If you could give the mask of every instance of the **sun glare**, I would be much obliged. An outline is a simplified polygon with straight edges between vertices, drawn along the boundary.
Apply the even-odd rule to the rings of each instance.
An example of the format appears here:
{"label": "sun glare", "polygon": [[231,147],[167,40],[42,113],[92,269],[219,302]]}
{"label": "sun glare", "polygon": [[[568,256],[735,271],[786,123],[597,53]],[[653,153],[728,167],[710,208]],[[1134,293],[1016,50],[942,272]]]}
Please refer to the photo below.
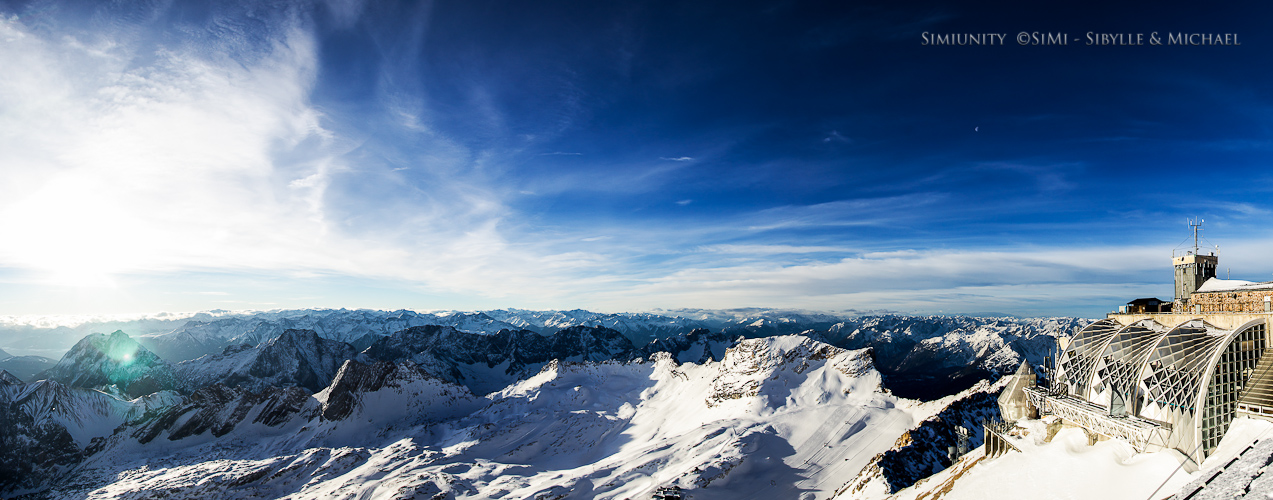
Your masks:
{"label": "sun glare", "polygon": [[0,255],[42,274],[43,281],[51,285],[80,287],[115,287],[111,276],[135,267],[138,262],[140,249],[126,242],[139,231],[137,221],[108,197],[94,191],[85,181],[63,177],[53,181],[27,198],[12,205],[0,215],[0,227],[5,234],[16,235],[0,245]]}

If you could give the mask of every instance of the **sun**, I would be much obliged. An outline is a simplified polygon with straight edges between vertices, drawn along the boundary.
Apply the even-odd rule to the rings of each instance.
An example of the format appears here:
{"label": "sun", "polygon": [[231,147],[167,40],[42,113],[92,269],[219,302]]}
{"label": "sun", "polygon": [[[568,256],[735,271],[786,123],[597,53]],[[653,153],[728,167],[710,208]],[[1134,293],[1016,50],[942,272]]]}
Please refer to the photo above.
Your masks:
{"label": "sun", "polygon": [[51,285],[77,287],[114,287],[112,276],[143,265],[150,256],[144,253],[154,242],[137,236],[149,234],[134,214],[120,206],[120,202],[94,188],[89,180],[60,177],[51,181],[41,189],[0,211],[0,232],[9,236],[0,242],[0,261],[41,273],[44,282]]}

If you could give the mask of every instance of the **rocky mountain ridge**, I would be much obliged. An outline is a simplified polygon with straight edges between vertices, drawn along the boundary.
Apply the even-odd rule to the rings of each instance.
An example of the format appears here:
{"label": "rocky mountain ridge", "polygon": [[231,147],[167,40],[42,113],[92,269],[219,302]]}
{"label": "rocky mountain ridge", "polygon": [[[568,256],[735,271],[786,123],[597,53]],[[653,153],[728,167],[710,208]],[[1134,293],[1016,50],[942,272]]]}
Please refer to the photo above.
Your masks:
{"label": "rocky mountain ridge", "polygon": [[355,349],[347,343],[323,338],[312,330],[286,330],[281,334],[257,345],[242,344],[227,346],[221,354],[203,356],[197,359],[178,363],[175,370],[182,388],[190,392],[216,383],[252,391],[273,387],[299,386],[315,393],[328,385],[344,362],[357,356]]}
{"label": "rocky mountain ridge", "polygon": [[[879,356],[877,363],[893,385],[934,385],[923,377],[957,380],[950,388],[938,383],[940,393],[950,393],[971,385],[977,379],[1007,372],[1025,358],[1037,366],[1051,349],[1050,337],[1069,334],[1088,321],[1074,318],[1037,318],[937,316],[912,316],[889,314],[828,313],[763,309],[707,310],[684,309],[649,313],[597,313],[583,310],[539,311],[512,309],[465,312],[454,311],[427,313],[406,310],[388,311],[332,309],[312,309],[237,313],[225,311],[142,320],[133,323],[105,322],[100,325],[124,325],[123,331],[172,364],[210,354],[222,354],[228,346],[243,344],[256,345],[291,329],[310,329],[323,338],[349,343],[361,352],[380,338],[409,327],[429,325],[447,326],[472,333],[495,334],[502,330],[528,330],[548,336],[568,326],[603,326],[620,332],[638,347],[653,341],[685,335],[698,328],[721,333],[732,339],[804,333],[845,348],[873,347]],[[26,325],[22,334],[4,335],[0,338],[58,338],[66,328],[34,336],[34,326]],[[76,326],[75,331],[115,331],[92,329],[97,322]],[[0,367],[27,381],[19,369],[10,369],[0,359]],[[936,397],[941,394],[914,394],[919,397]]]}

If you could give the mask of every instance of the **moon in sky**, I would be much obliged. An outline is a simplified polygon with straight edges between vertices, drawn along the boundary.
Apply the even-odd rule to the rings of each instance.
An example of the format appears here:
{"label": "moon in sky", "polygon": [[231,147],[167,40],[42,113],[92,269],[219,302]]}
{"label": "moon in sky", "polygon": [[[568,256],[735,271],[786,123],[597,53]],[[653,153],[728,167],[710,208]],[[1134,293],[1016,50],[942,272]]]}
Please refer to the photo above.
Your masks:
{"label": "moon in sky", "polygon": [[979,131],[979,126],[975,127],[974,128],[974,132]]}

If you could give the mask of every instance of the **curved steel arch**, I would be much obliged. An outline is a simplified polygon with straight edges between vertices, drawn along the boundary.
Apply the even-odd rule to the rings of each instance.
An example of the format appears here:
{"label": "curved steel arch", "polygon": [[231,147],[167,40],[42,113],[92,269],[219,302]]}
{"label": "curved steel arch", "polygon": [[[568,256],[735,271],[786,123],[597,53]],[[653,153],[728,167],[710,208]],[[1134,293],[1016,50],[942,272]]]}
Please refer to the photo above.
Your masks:
{"label": "curved steel arch", "polygon": [[1131,324],[1115,333],[1097,358],[1093,370],[1093,377],[1087,399],[1092,402],[1109,406],[1114,395],[1120,396],[1130,408],[1126,412],[1135,416],[1142,406],[1145,393],[1141,385],[1142,376],[1151,355],[1158,344],[1170,331],[1152,320],[1146,319]]}
{"label": "curved steel arch", "polygon": [[1090,324],[1075,335],[1059,358],[1058,365],[1058,379],[1067,384],[1069,394],[1086,400],[1097,358],[1112,338],[1125,327],[1113,319],[1104,319]]}
{"label": "curved steel arch", "polygon": [[1199,438],[1198,428],[1208,385],[1208,376],[1211,372],[1217,355],[1238,330],[1231,331],[1218,328],[1202,320],[1193,320],[1178,325],[1161,338],[1149,358],[1141,383],[1145,386],[1146,394],[1141,416],[1167,423],[1172,428],[1167,445],[1197,458],[1201,457],[1197,449]]}

